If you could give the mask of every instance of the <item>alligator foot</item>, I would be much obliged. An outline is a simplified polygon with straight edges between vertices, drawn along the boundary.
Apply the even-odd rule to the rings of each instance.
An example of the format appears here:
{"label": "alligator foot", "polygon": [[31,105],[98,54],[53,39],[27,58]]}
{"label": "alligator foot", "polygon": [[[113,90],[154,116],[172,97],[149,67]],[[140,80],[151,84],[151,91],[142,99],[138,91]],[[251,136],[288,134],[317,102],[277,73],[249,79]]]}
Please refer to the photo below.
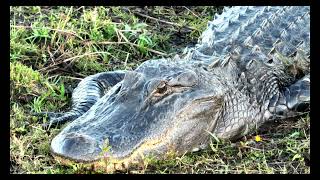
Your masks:
{"label": "alligator foot", "polygon": [[285,97],[285,103],[281,104],[281,103],[277,104],[276,108],[275,109],[275,117],[280,118],[288,118],[297,116],[302,115],[309,112],[310,110],[310,74],[308,74],[293,84],[288,87],[285,88],[283,94],[284,99]]}

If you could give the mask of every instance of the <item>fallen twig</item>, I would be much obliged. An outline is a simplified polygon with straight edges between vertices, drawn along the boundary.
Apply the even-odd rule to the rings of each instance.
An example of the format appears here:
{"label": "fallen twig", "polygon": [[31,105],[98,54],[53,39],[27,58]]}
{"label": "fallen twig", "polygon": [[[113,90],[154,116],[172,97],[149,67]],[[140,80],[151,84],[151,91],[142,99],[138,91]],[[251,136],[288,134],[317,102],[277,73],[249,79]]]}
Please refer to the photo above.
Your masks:
{"label": "fallen twig", "polygon": [[[128,42],[130,41],[122,42],[112,42],[106,41],[96,42],[91,41],[87,42],[84,42],[90,44],[92,43],[105,45],[118,44],[128,44],[132,46],[139,47],[140,47],[140,46],[134,43]],[[149,51],[163,56],[167,56],[169,54],[162,52],[149,48],[145,47],[144,48]]]}
{"label": "fallen twig", "polygon": [[39,130],[43,132],[47,132],[46,131],[40,128],[36,127],[32,125],[29,125],[33,128]]}
{"label": "fallen twig", "polygon": [[[122,32],[117,30],[117,34],[118,34],[129,44],[130,44],[130,45],[134,50],[133,44],[132,46],[130,43],[128,39],[124,36]],[[118,41],[121,42],[121,39],[118,38]]]}
{"label": "fallen twig", "polygon": [[[53,67],[57,65],[71,61],[69,64],[71,64],[75,59],[90,55],[97,54],[111,54],[108,52],[93,52],[91,53],[87,53],[80,55],[65,59],[65,60],[58,62],[53,65],[48,66],[39,70],[40,71],[44,71]],[[69,66],[68,64],[67,68]]]}
{"label": "fallen twig", "polygon": [[[69,18],[71,13],[73,9],[73,7],[71,6],[66,17],[64,22],[63,23],[61,28],[64,29],[65,26],[70,19],[71,18]],[[55,39],[57,31],[55,31],[51,39],[51,43],[52,45],[55,41]],[[60,27],[60,23],[62,19],[60,19],[58,25],[58,27]],[[60,36],[59,36],[57,41],[55,42],[59,42],[60,38]]]}
{"label": "fallen twig", "polygon": [[[144,48],[149,51],[163,56],[167,56],[169,54],[165,53],[155,50],[145,47]],[[141,47],[139,45],[129,42],[128,43],[130,44],[137,47]]]}
{"label": "fallen twig", "polygon": [[130,53],[127,53],[127,54],[124,65],[125,69],[127,68],[127,63]]}
{"label": "fallen twig", "polygon": [[192,13],[195,17],[199,18],[199,16],[195,14],[195,13],[185,6],[183,6],[185,9]]}
{"label": "fallen twig", "polygon": [[83,78],[79,78],[70,76],[56,75],[54,75],[47,78],[50,79],[57,77],[57,76],[62,77],[63,77],[76,80],[81,80],[79,81],[83,80]]}
{"label": "fallen twig", "polygon": [[70,58],[65,59],[63,62],[65,62],[65,63],[69,61],[72,61],[70,63],[74,61],[75,59],[80,58],[82,57],[91,55],[96,54],[111,54],[108,52],[90,52],[92,53],[87,53],[80,55],[75,56]]}

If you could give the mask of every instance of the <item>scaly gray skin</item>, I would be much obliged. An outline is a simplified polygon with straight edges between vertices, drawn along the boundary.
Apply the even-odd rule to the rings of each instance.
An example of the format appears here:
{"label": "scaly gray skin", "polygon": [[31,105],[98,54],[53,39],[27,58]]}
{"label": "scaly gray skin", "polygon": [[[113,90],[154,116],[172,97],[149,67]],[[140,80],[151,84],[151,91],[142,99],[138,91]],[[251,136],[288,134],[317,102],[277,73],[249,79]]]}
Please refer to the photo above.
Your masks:
{"label": "scaly gray skin", "polygon": [[[199,44],[188,51],[187,55],[181,58],[171,59],[150,60],[143,63],[134,71],[123,71],[102,73],[85,78],[74,91],[72,97],[73,106],[69,112],[57,114],[49,112],[50,123],[55,124],[61,122],[72,121],[52,140],[51,147],[52,153],[57,157],[79,162],[96,162],[103,158],[112,163],[121,163],[133,161],[147,155],[154,155],[158,157],[165,157],[166,153],[174,152],[178,155],[186,152],[204,148],[208,145],[211,132],[220,138],[233,140],[251,132],[265,122],[275,119],[293,117],[309,110],[310,90],[309,68],[310,36],[310,22],[309,7],[232,7],[216,17],[213,21],[208,23],[208,27],[199,40]],[[102,149],[107,146],[111,147],[107,153],[102,153]]]}

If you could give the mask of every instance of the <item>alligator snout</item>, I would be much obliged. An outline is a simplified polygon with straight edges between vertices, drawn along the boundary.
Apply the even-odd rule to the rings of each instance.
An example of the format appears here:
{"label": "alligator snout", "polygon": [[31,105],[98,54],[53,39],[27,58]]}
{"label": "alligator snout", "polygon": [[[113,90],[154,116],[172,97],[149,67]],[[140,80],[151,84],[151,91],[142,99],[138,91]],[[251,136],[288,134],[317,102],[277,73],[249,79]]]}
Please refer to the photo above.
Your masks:
{"label": "alligator snout", "polygon": [[88,135],[72,132],[62,135],[60,135],[54,138],[51,145],[51,149],[53,153],[77,161],[81,160],[82,161],[86,160],[91,161],[97,157],[101,151],[96,140]]}

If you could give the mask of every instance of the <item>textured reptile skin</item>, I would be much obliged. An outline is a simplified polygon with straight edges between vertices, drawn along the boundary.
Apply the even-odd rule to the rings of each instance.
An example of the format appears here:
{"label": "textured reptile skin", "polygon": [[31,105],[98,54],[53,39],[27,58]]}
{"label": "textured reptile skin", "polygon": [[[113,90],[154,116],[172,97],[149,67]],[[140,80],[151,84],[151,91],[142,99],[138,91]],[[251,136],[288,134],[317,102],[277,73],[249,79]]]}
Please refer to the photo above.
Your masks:
{"label": "textured reptile skin", "polygon": [[175,59],[168,59],[150,60],[143,63],[134,71],[122,72],[123,71],[101,73],[85,78],[74,91],[72,97],[72,107],[70,111],[65,113],[49,113],[50,123],[55,124],[61,122],[72,121],[53,140],[51,144],[51,151],[57,156],[73,160],[89,162],[101,159],[101,152],[105,143],[111,146],[109,158],[115,158],[115,163],[137,159],[139,154],[147,155],[154,154],[161,157],[168,152],[174,151],[180,154],[207,146],[211,132],[220,138],[233,140],[251,132],[267,121],[282,118],[294,117],[309,111],[310,93],[310,7],[260,7],[238,7],[226,8],[222,14],[215,17],[213,21],[208,23],[208,27],[201,36],[197,45]]}

